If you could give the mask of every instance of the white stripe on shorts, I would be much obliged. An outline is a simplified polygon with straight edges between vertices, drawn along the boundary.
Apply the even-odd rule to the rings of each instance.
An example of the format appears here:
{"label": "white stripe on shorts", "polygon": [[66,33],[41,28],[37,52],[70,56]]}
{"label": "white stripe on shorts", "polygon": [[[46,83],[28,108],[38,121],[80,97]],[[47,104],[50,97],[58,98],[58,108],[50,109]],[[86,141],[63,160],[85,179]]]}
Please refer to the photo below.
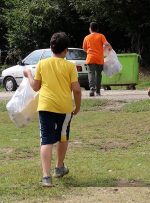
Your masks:
{"label": "white stripe on shorts", "polygon": [[66,139],[67,128],[71,118],[71,113],[67,113],[63,124],[62,126],[61,137],[62,142],[63,141],[65,137],[65,141]]}

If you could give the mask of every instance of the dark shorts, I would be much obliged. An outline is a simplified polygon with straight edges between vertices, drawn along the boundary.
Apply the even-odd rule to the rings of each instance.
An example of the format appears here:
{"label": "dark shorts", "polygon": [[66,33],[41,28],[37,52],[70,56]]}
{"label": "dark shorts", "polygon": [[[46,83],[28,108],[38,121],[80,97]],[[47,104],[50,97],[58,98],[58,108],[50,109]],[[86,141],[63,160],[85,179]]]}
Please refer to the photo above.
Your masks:
{"label": "dark shorts", "polygon": [[59,141],[62,142],[68,140],[69,140],[70,123],[71,121],[72,115],[71,113],[63,114],[50,112],[44,111],[39,111],[40,130],[41,145],[53,144]]}

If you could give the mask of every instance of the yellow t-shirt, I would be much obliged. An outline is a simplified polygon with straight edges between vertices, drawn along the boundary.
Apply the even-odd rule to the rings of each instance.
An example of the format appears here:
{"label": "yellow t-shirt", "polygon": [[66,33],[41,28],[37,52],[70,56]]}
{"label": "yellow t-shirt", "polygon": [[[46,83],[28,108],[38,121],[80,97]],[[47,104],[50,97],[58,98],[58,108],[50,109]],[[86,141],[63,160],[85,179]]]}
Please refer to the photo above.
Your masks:
{"label": "yellow t-shirt", "polygon": [[46,111],[60,113],[68,113],[73,111],[73,105],[71,87],[71,83],[74,82],[78,81],[77,71],[75,65],[72,63],[62,58],[53,57],[45,59],[44,59],[39,62],[36,68],[34,80],[40,80],[41,82],[41,87],[39,93],[38,111]]}

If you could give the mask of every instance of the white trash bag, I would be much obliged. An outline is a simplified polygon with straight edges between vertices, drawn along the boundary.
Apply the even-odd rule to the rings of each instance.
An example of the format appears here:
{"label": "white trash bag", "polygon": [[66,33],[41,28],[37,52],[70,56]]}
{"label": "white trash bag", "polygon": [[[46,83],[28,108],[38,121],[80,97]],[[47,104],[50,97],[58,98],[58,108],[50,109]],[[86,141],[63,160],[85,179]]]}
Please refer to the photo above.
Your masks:
{"label": "white trash bag", "polygon": [[118,59],[116,52],[112,49],[112,50],[105,52],[106,53],[107,53],[105,58],[104,59],[104,63],[103,70],[104,74],[110,77],[115,74],[121,71],[122,70],[122,66]]}
{"label": "white trash bag", "polygon": [[10,119],[15,123],[17,127],[24,127],[28,125],[33,119],[35,116],[37,110],[38,100],[38,93],[33,90],[30,85],[28,79],[24,77],[20,85],[8,103],[7,102],[6,108],[7,108]]}

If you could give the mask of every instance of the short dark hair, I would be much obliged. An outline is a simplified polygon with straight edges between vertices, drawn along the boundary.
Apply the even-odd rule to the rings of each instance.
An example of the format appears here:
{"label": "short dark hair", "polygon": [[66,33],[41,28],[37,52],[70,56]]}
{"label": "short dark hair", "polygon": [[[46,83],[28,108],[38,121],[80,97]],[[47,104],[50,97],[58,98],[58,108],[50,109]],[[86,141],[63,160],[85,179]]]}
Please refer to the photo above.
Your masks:
{"label": "short dark hair", "polygon": [[90,25],[90,27],[93,32],[97,32],[98,30],[98,24],[95,22],[91,22]]}
{"label": "short dark hair", "polygon": [[66,34],[65,32],[57,32],[59,33],[54,33],[51,38],[50,42],[50,46],[53,53],[58,54],[62,52],[67,48],[68,48],[69,44],[69,38]]}

